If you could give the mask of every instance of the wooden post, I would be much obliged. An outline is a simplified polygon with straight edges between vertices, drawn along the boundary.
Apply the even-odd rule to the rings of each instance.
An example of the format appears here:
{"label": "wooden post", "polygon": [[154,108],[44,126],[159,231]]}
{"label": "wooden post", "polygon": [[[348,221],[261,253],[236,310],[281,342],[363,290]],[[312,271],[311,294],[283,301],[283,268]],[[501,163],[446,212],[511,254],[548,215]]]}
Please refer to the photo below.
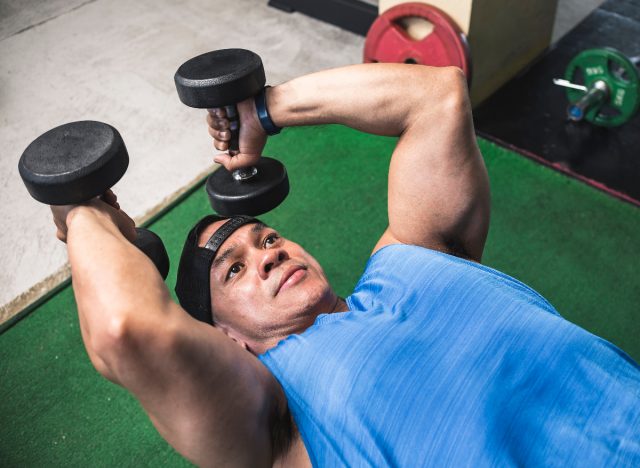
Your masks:
{"label": "wooden post", "polygon": [[[471,97],[474,106],[480,103],[520,71],[545,50],[550,43],[558,0],[432,0],[427,3],[444,11],[468,37],[471,51],[473,70],[473,79]],[[428,29],[425,20],[409,19],[402,22],[411,37],[422,37]],[[406,3],[401,0],[379,0],[379,14],[396,5]]]}

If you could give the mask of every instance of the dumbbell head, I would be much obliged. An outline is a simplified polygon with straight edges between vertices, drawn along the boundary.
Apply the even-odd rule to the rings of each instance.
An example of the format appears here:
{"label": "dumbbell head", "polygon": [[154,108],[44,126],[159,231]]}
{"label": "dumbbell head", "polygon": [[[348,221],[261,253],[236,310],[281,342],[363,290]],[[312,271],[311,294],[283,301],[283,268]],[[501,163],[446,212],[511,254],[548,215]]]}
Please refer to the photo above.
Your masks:
{"label": "dumbbell head", "polygon": [[[105,123],[94,121],[80,121],[62,125],[46,132],[34,140],[23,153],[18,164],[20,174],[29,192],[36,200],[51,205],[66,205],[83,203],[103,194],[113,186],[124,174],[128,166],[128,154],[122,137],[115,128]],[[137,228],[137,236],[134,244],[151,259],[165,280],[169,269],[169,259],[161,239],[155,234],[145,229]]]}
{"label": "dumbbell head", "polygon": [[262,157],[255,166],[257,170],[256,175],[246,180],[238,181],[234,179],[232,173],[221,167],[209,176],[206,183],[206,189],[212,208],[220,215],[230,217],[236,215],[256,216],[270,211],[276,207],[285,199],[289,192],[289,184],[286,170],[283,164],[272,158]]}
{"label": "dumbbell head", "polygon": [[31,196],[41,202],[51,205],[61,205],[82,203],[102,194],[110,188],[122,177],[128,166],[129,157],[122,138],[116,129],[105,123],[93,121],[80,121],[62,125],[46,132],[34,140],[23,153],[19,161],[19,172]]}
{"label": "dumbbell head", "polygon": [[169,271],[170,264],[168,254],[162,241],[158,235],[148,229],[140,228],[136,228],[136,232],[137,236],[133,244],[137,247],[150,258],[155,265],[163,279],[166,279]]}
{"label": "dumbbell head", "polygon": [[264,87],[266,80],[262,61],[258,55],[245,49],[222,49],[203,54],[195,57],[182,64],[177,71],[174,78],[180,100],[188,106],[198,108],[211,108],[232,105],[254,96]]}

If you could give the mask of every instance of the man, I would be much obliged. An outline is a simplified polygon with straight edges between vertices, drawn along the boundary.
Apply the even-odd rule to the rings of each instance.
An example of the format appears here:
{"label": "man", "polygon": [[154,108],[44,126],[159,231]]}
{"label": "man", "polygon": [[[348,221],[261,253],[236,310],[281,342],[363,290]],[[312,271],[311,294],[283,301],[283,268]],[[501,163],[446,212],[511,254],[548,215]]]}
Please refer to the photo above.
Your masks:
{"label": "man", "polygon": [[[188,235],[180,265],[177,291],[183,308],[172,302],[152,264],[129,243],[133,224],[120,210],[113,194],[77,207],[53,208],[59,237],[67,242],[84,343],[94,365],[105,377],[129,389],[138,398],[161,434],[183,455],[202,466],[292,466],[555,465],[640,464],[640,373],[636,364],[616,347],[563,320],[548,302],[522,283],[480,264],[489,222],[489,190],[486,170],[476,144],[464,77],[458,69],[378,64],[340,68],[305,76],[266,90],[267,127],[339,123],[370,133],[400,137],[389,167],[388,223],[353,294],[343,301],[332,291],[319,264],[299,245],[278,235],[277,231],[251,218],[205,218]],[[215,158],[229,169],[256,162],[267,139],[252,99],[238,104],[241,122],[240,154]],[[209,129],[218,150],[227,149],[228,121],[219,109],[208,114]]]}

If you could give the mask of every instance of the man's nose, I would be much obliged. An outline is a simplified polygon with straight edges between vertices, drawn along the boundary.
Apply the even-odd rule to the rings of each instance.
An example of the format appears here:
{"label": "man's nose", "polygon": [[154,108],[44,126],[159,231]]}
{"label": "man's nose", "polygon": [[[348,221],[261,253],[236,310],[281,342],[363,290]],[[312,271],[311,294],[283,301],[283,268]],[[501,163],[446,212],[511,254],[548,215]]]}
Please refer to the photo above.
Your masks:
{"label": "man's nose", "polygon": [[285,250],[281,249],[270,249],[265,251],[261,259],[259,266],[259,274],[262,279],[267,279],[271,270],[279,265],[283,262],[288,259],[288,255]]}

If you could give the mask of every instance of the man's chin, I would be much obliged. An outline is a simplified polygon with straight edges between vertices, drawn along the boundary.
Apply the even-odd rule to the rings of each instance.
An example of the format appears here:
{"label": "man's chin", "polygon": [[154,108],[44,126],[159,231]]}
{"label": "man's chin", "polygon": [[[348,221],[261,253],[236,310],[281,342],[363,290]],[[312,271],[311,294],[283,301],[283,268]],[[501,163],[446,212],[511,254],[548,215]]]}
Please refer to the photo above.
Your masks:
{"label": "man's chin", "polygon": [[283,295],[283,300],[286,295],[287,302],[292,301],[291,304],[297,311],[297,317],[312,317],[311,324],[319,314],[331,312],[333,305],[332,299],[334,296],[331,289],[326,282],[316,282],[311,278],[308,277],[296,285],[287,289]]}

